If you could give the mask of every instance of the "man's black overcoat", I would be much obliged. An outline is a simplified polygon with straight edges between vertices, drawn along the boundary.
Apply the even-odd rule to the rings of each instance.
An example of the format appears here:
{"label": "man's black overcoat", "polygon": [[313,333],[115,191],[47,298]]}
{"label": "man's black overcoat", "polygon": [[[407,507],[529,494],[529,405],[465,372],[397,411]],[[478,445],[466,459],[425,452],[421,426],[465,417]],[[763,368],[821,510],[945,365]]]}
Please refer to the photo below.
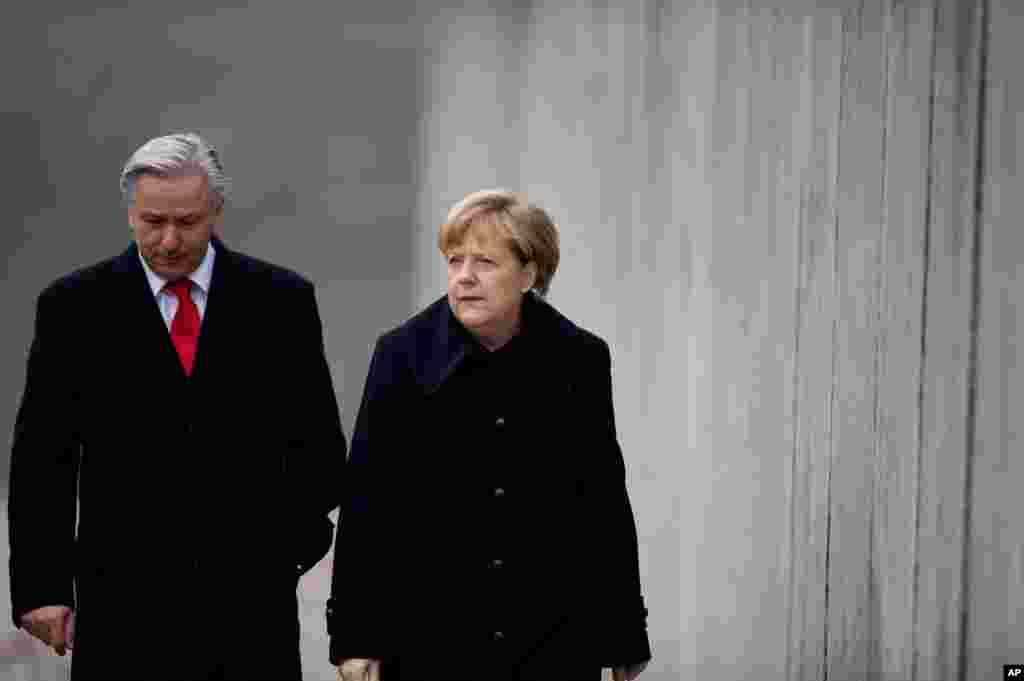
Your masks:
{"label": "man's black overcoat", "polygon": [[220,674],[226,678],[297,679],[300,673],[296,588],[298,576],[327,552],[333,528],[325,514],[336,506],[346,447],[322,340],[321,324],[312,285],[297,274],[228,249],[215,238],[216,258],[192,376],[185,376],[133,245],[123,254],[60,279],[41,293],[13,444],[9,498],[11,592],[15,625],[22,613],[40,606],[62,604],[76,607],[77,635],[72,667],[73,679],[188,679]]}

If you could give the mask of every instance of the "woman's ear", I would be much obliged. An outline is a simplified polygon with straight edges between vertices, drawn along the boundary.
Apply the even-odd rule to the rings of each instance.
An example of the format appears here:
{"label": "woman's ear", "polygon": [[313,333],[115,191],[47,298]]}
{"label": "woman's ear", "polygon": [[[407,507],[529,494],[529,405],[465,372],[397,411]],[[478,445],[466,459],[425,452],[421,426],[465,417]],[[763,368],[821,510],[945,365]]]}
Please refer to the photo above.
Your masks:
{"label": "woman's ear", "polygon": [[535,287],[538,275],[538,270],[536,262],[530,260],[524,267],[524,286],[522,289],[522,293],[526,293]]}

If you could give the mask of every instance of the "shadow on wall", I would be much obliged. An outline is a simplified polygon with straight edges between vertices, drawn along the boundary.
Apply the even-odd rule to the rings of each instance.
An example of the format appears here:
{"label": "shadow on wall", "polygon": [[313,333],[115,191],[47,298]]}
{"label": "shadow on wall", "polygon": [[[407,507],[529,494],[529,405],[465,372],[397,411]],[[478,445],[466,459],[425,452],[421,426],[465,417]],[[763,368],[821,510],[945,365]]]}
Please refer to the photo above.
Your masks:
{"label": "shadow on wall", "polygon": [[[328,355],[346,434],[350,436],[374,338],[411,312],[409,280],[419,85],[423,21],[416,3],[341,3],[296,9],[272,2],[202,4],[186,0],[173,6],[100,8],[64,3],[27,5],[0,50],[18,56],[1,62],[17,63],[12,96],[0,99],[0,115],[9,128],[8,168],[17,168],[19,191],[11,193],[7,208],[11,228],[0,230],[0,304],[8,317],[0,352],[0,426],[6,445],[0,452],[0,487],[6,487],[13,420],[24,384],[26,352],[31,342],[35,296],[56,277],[121,251],[130,240],[117,186],[117,174],[126,157],[147,138],[175,131],[196,130],[219,148],[234,184],[222,231],[227,245],[301,272],[315,282]],[[67,679],[69,665],[11,625],[7,569],[0,578],[0,654],[0,679]],[[304,678],[311,681],[337,678],[328,660],[324,613],[332,565],[327,558],[301,579],[299,590]],[[7,548],[6,489],[1,523]]]}

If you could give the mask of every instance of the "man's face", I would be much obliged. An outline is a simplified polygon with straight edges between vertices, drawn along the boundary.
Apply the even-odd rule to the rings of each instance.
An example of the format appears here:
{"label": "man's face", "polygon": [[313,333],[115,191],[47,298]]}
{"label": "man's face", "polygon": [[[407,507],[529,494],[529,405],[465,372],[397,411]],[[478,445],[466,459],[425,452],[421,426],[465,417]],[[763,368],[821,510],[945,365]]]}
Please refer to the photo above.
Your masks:
{"label": "man's face", "polygon": [[205,254],[221,211],[214,208],[206,177],[203,173],[187,173],[167,176],[144,174],[136,179],[133,205],[128,209],[129,221],[142,257],[154,272],[170,281],[187,276],[197,269]]}

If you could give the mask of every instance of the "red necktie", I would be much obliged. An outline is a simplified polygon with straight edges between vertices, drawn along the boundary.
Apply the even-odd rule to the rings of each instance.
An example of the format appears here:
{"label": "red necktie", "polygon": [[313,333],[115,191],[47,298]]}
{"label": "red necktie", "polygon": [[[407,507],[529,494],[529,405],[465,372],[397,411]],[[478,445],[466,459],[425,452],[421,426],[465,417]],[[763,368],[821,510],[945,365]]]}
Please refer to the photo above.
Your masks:
{"label": "red necktie", "polygon": [[200,327],[200,320],[198,310],[190,295],[191,281],[187,278],[183,278],[167,285],[165,289],[175,295],[178,300],[178,307],[171,324],[170,332],[172,341],[177,351],[183,367],[187,375],[191,374],[193,367],[197,346]]}

